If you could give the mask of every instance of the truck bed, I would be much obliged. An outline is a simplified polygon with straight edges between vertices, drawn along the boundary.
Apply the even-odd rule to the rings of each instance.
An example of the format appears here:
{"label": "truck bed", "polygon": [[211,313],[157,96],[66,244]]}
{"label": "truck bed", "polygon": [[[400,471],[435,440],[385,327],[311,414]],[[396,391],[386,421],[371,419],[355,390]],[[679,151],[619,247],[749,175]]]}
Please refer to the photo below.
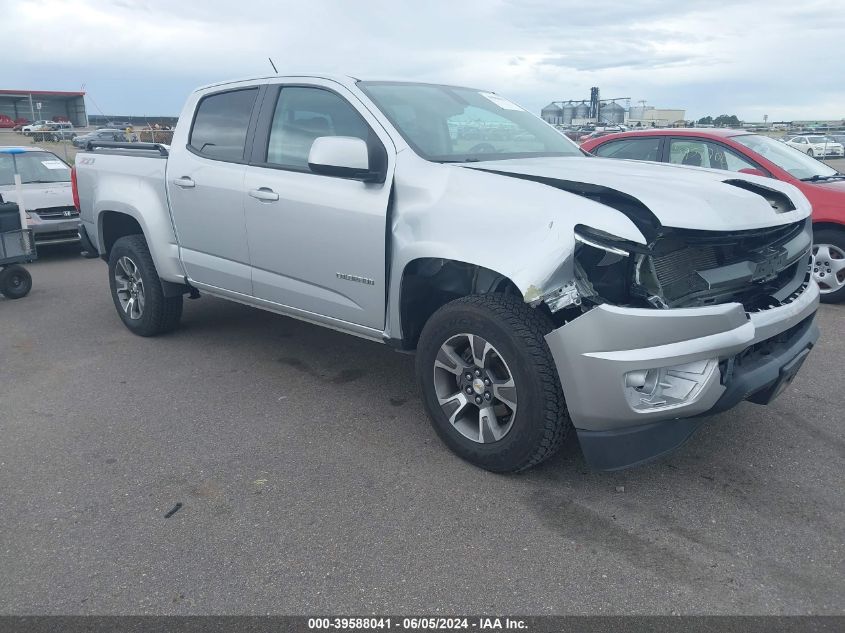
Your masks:
{"label": "truck bed", "polygon": [[91,142],[86,150],[76,155],[75,174],[79,195],[82,226],[95,249],[101,254],[109,249],[109,213],[128,215],[136,221],[149,241],[156,242],[151,252],[161,279],[178,283],[184,281],[184,271],[178,258],[178,247],[169,211],[166,188],[167,146],[153,143]]}

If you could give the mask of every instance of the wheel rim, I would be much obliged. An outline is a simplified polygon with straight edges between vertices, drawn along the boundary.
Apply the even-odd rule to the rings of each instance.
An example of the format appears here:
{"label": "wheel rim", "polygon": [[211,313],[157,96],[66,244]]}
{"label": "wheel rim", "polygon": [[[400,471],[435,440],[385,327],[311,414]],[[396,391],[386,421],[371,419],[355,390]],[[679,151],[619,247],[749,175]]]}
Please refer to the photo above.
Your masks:
{"label": "wheel rim", "polygon": [[845,287],[845,251],[837,246],[830,244],[816,244],[813,248],[813,275],[819,286],[822,294],[835,292]]}
{"label": "wheel rim", "polygon": [[20,288],[24,285],[24,278],[22,274],[16,272],[11,275],[9,280],[9,284],[12,288],[16,290]]}
{"label": "wheel rim", "polygon": [[140,319],[143,313],[145,301],[143,281],[137,266],[133,260],[126,256],[121,256],[115,266],[114,277],[116,284],[116,294],[122,309],[129,318],[135,320]]}
{"label": "wheel rim", "polygon": [[434,388],[441,408],[452,426],[466,438],[478,443],[490,443],[500,441],[511,431],[517,410],[517,390],[513,376],[504,358],[494,346],[479,336],[464,333],[453,336],[441,346],[434,364]]}

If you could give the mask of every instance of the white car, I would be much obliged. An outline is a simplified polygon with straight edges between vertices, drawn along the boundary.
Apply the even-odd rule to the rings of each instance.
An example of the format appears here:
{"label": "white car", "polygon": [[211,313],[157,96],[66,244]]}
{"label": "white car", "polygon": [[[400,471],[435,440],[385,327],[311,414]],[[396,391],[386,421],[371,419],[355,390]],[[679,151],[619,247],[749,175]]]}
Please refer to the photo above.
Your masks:
{"label": "white car", "polygon": [[34,122],[24,126],[21,128],[21,132],[25,135],[28,136],[32,134],[32,132],[49,123],[51,121],[43,120],[38,120]]}
{"label": "white car", "polygon": [[829,137],[821,135],[803,135],[791,138],[785,142],[787,145],[805,153],[810,156],[819,158],[828,157],[843,157],[843,145]]}

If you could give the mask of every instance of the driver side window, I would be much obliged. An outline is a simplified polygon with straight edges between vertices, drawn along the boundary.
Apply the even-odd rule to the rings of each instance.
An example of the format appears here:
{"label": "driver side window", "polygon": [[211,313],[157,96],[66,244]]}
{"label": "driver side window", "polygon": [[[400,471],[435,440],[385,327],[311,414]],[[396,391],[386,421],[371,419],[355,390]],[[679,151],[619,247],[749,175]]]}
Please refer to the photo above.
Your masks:
{"label": "driver side window", "polygon": [[369,127],[358,112],[345,100],[331,91],[319,88],[303,87],[284,87],[280,91],[275,110],[268,142],[266,162],[275,165],[309,172],[308,158],[314,139],[324,136],[343,136],[359,138],[367,142],[370,133]]}
{"label": "driver side window", "polygon": [[672,139],[670,143],[670,162],[676,164],[704,167],[737,172],[743,169],[752,169],[756,167],[742,157],[721,144],[694,139]]}

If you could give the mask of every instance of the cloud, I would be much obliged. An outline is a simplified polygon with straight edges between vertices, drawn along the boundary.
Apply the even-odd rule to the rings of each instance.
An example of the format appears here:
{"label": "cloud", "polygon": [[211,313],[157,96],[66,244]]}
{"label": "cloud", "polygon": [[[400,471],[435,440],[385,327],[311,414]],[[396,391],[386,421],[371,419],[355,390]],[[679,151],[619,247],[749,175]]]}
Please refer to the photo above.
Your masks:
{"label": "cloud", "polygon": [[331,72],[369,78],[390,78],[464,84],[496,90],[535,111],[553,99],[587,99],[590,86],[600,86],[603,95],[626,96],[658,106],[686,108],[690,117],[732,112],[745,119],[837,118],[845,116],[845,88],[831,54],[845,39],[845,16],[824,0],[809,0],[799,5],[783,1],[750,0],[740,3],[723,1],[597,0],[591,3],[569,0],[430,0],[424,3],[401,0],[311,0],[307,2],[260,0],[182,0],[17,0],[4,7],[4,43],[7,51],[16,51],[12,63],[4,67],[3,88],[77,89],[83,82],[98,106],[109,113],[177,114],[188,91],[197,85],[228,78],[269,73],[269,55],[281,72]]}

